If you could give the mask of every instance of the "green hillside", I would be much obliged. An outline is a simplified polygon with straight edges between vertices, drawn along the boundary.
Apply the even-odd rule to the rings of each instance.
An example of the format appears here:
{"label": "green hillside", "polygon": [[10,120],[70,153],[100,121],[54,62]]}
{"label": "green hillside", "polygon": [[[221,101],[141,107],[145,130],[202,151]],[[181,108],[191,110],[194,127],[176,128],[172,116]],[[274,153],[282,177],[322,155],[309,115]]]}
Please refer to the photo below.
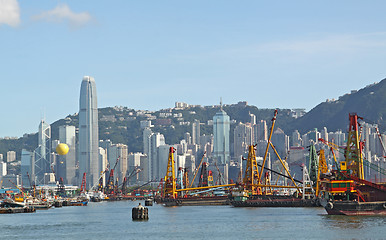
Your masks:
{"label": "green hillside", "polygon": [[382,131],[386,130],[386,104],[386,78],[379,83],[370,85],[364,88],[345,95],[334,101],[324,102],[318,105],[302,117],[295,120],[287,130],[292,131],[296,129],[303,133],[313,128],[318,128],[327,127],[328,131],[335,131],[339,129],[346,132],[348,121],[348,117],[349,113],[356,113],[368,123],[377,123]]}

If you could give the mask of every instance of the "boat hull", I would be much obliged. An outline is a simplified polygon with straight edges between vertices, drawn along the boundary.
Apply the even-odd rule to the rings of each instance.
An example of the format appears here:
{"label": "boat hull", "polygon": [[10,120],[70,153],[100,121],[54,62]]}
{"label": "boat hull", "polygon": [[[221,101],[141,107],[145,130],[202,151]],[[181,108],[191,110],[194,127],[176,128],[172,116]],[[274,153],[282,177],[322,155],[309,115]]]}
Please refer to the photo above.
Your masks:
{"label": "boat hull", "polygon": [[262,196],[258,197],[255,197],[255,198],[242,201],[231,201],[231,204],[235,207],[316,207],[318,206],[318,202],[312,199],[302,199],[293,197],[285,196]]}
{"label": "boat hull", "polygon": [[335,201],[333,202],[328,202],[325,207],[326,210],[329,215],[345,215],[350,216],[371,215],[386,215],[386,201],[372,202],[367,202],[345,201]]}
{"label": "boat hull", "polygon": [[198,197],[178,198],[174,199],[164,198],[156,200],[157,203],[161,203],[165,206],[198,206],[219,205],[229,205],[230,203],[229,198],[226,196],[209,196],[207,197]]}

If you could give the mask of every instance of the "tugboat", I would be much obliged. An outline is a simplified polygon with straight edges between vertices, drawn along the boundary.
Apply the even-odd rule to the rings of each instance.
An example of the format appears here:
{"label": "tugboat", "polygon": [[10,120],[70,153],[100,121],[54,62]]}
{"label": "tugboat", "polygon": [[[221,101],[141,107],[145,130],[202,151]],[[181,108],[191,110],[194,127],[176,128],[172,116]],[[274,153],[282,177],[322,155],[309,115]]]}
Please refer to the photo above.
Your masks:
{"label": "tugboat", "polygon": [[[335,163],[337,169],[326,175],[320,176],[320,203],[326,210],[329,215],[386,215],[386,188],[385,184],[381,184],[368,181],[364,179],[362,149],[363,143],[359,141],[358,126],[358,116],[355,114],[349,114],[350,123],[347,144],[345,151],[345,161],[338,163],[333,152]],[[332,151],[338,149],[329,143],[322,139],[319,139],[330,146]]]}

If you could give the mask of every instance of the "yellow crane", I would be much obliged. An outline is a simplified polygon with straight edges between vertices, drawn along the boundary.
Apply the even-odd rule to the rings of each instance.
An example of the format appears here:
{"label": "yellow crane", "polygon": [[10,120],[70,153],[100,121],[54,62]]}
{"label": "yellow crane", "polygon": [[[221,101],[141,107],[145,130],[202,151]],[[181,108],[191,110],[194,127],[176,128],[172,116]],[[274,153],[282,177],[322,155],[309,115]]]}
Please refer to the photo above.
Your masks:
{"label": "yellow crane", "polygon": [[168,162],[167,171],[166,175],[164,179],[165,183],[164,184],[164,192],[163,196],[166,197],[173,198],[177,197],[176,190],[175,168],[174,154],[175,150],[173,147],[170,147],[169,152]]}

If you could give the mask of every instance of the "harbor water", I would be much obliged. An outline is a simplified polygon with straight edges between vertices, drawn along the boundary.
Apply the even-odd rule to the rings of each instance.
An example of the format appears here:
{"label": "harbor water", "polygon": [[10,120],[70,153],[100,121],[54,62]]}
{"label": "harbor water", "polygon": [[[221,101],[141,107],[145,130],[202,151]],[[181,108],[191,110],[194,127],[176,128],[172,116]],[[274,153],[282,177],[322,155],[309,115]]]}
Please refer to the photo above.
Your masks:
{"label": "harbor water", "polygon": [[132,221],[132,208],[137,206],[139,202],[144,206],[144,201],[119,201],[117,202],[100,202],[96,203],[90,202],[88,206],[54,208],[47,210],[39,210],[35,213],[9,214],[0,215],[0,239],[96,239],[386,239],[386,217],[379,216],[365,217],[328,216],[323,208],[237,208],[230,206],[219,206],[165,207],[155,204],[149,207],[149,221]]}

